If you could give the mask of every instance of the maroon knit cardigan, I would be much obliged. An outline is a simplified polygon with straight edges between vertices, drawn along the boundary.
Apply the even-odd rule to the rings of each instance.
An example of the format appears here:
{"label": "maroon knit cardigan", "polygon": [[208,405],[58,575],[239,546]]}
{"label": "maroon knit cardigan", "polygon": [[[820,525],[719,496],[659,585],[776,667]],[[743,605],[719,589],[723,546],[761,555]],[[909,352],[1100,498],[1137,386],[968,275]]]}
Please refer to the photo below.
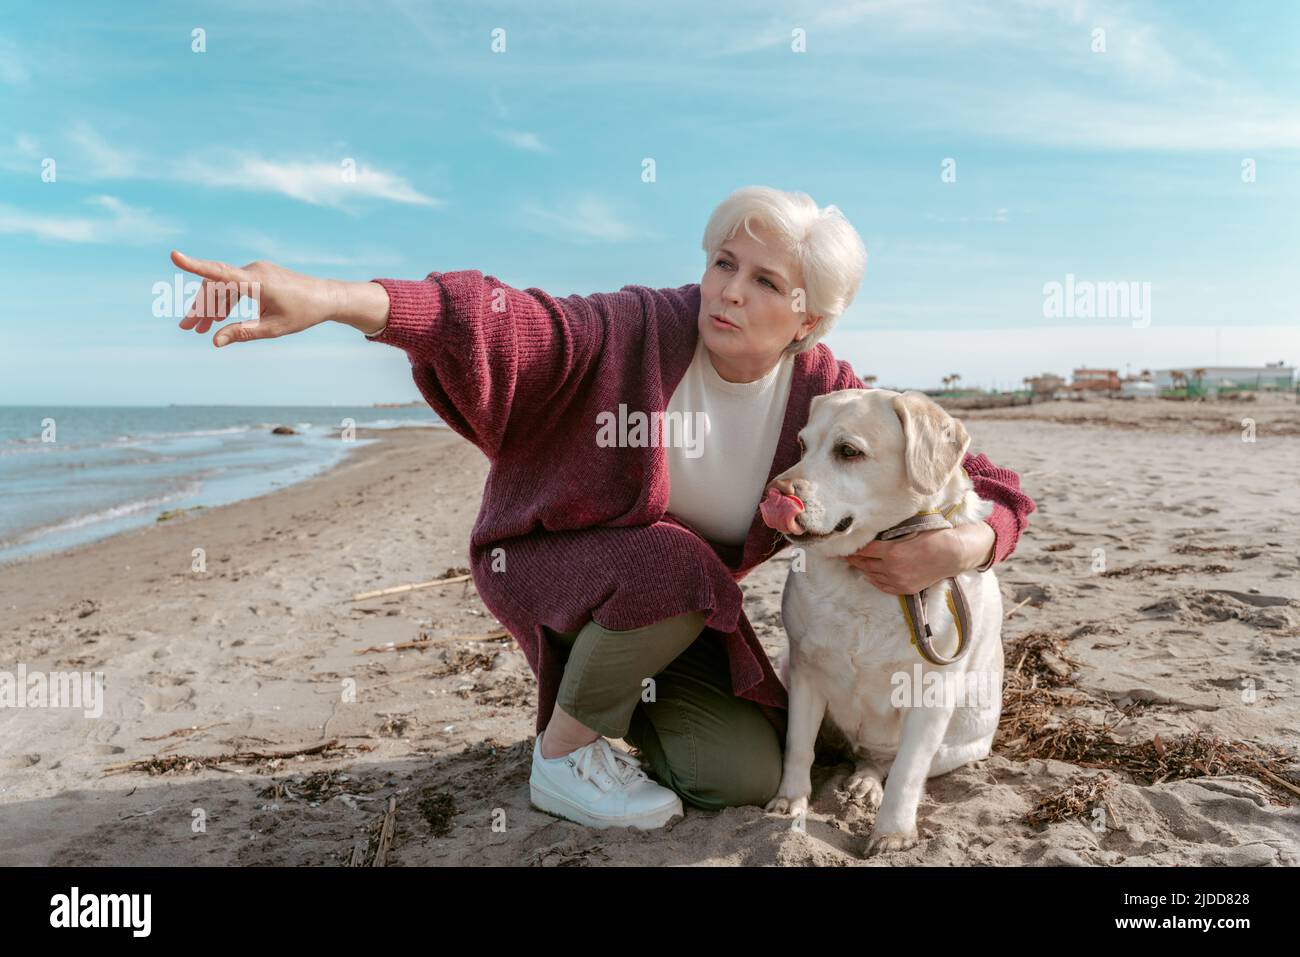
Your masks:
{"label": "maroon knit cardigan", "polygon": [[[417,387],[441,420],[484,452],[491,465],[468,549],[473,579],[483,602],[518,642],[539,682],[537,732],[549,721],[564,668],[541,630],[575,631],[592,618],[610,630],[627,630],[693,610],[707,611],[704,639],[723,641],[729,660],[733,694],[757,702],[784,738],[786,695],[744,612],[738,580],[789,543],[761,521],[757,507],[744,547],[708,542],[666,513],[670,477],[663,447],[600,447],[596,440],[600,412],[663,411],[690,363],[698,341],[699,284],[670,289],[625,286],[618,292],[556,298],[536,288],[520,291],[475,270],[430,273],[423,281],[376,279],[388,292],[391,306],[387,328],[371,339],[406,351]],[[797,355],[781,432],[768,480],[796,463],[800,456],[796,434],[806,424],[813,396],[863,385],[849,365],[820,344]],[[992,464],[985,455],[967,455],[963,463],[979,496],[994,503],[995,562],[1010,556],[1035,503],[1019,489],[1018,474]]]}

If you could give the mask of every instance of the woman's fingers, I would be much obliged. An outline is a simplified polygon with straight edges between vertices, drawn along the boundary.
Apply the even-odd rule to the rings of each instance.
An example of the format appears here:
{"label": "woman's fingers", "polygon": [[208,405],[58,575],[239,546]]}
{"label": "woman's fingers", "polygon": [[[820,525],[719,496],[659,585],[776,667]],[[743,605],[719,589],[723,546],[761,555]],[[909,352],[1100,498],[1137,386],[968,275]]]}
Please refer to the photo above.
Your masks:
{"label": "woman's fingers", "polygon": [[257,320],[250,320],[231,324],[220,329],[214,337],[213,342],[214,346],[219,348],[233,342],[243,342],[258,339],[275,338],[268,325]]}
{"label": "woman's fingers", "polygon": [[193,329],[200,334],[206,334],[213,324],[225,319],[241,297],[247,293],[252,281],[245,271],[222,262],[193,258],[173,249],[171,260],[179,267],[204,278],[195,299],[179,325],[183,329]]}
{"label": "woman's fingers", "polygon": [[186,255],[177,250],[173,250],[170,255],[174,264],[187,271],[210,279],[237,282],[248,278],[241,269],[222,262],[200,259]]}
{"label": "woman's fingers", "polygon": [[200,286],[197,296],[179,326],[184,329],[193,328],[200,334],[205,334],[215,322],[224,321],[241,297],[238,284],[231,285],[223,281],[204,280]]}

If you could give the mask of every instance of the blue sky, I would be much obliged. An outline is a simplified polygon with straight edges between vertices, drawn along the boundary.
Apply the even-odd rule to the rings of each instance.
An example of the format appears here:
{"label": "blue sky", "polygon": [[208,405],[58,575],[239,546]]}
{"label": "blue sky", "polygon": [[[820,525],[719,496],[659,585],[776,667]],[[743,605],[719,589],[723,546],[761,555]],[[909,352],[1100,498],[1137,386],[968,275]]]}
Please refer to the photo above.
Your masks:
{"label": "blue sky", "polygon": [[[169,249],[239,264],[265,258],[310,274],[360,280],[471,268],[558,295],[697,282],[705,264],[699,240],[711,209],[734,188],[758,184],[802,191],[842,209],[864,238],[870,259],[858,298],[825,342],[880,384],[928,388],[953,371],[967,383],[1012,388],[1026,374],[1090,364],[1136,369],[1182,364],[1300,362],[1296,267],[1300,253],[1300,3],[881,1],[833,3],[388,3],[68,3],[7,8],[0,37],[0,404],[361,403],[418,399],[404,354],[338,326],[222,350],[151,312],[154,284],[174,280]],[[1151,321],[1043,317],[1043,285],[1070,274],[1081,280],[1151,283]],[[643,158],[655,159],[656,182],[641,181]],[[206,53],[191,51],[194,29],[205,30]],[[790,49],[793,30],[805,31],[806,53]],[[492,30],[505,30],[505,52],[492,52]],[[44,160],[55,160],[56,181],[41,181]],[[941,179],[945,159],[956,160],[956,181]],[[1254,161],[1255,182],[1242,182],[1242,160]],[[360,175],[349,184],[339,172],[350,159]]]}

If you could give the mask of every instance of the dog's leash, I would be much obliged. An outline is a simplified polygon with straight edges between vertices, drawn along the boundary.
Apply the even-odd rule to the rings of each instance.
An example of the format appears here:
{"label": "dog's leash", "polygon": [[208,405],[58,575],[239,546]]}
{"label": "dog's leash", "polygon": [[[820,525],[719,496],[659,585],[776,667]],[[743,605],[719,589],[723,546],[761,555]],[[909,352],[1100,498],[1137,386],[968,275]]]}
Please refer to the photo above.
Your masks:
{"label": "dog's leash", "polygon": [[[953,657],[946,657],[935,651],[932,630],[925,611],[925,599],[931,585],[917,593],[898,596],[903,615],[912,636],[912,642],[923,659],[935,665],[948,665],[957,661],[968,651],[971,629],[969,604],[960,582],[953,576],[944,580],[951,584],[947,594],[947,603],[957,628],[958,644]],[[943,512],[937,509],[924,510],[877,535],[876,540],[891,541],[908,537],[919,532],[953,528],[948,517],[962,505],[960,501]]]}

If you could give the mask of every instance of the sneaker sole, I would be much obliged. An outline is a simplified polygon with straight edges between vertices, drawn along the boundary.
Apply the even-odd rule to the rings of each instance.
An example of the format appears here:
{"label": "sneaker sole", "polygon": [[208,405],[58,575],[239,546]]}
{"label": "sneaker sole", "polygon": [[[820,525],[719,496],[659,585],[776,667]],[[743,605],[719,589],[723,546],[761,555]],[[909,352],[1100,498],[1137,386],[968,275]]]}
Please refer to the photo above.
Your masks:
{"label": "sneaker sole", "polygon": [[530,782],[530,799],[533,806],[545,812],[592,828],[631,827],[644,830],[660,829],[672,818],[683,814],[679,801],[674,805],[667,805],[663,808],[634,817],[607,818],[595,815],[570,801]]}

